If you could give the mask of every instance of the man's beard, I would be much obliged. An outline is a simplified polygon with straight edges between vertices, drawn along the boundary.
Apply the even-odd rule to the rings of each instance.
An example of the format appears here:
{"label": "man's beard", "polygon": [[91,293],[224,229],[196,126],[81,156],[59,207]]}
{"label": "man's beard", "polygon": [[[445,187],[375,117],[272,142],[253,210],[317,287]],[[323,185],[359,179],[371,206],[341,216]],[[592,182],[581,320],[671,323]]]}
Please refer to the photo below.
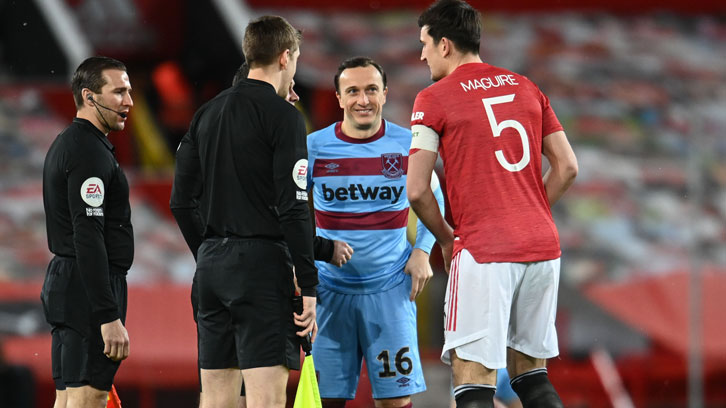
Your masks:
{"label": "man's beard", "polygon": [[352,116],[351,118],[351,122],[356,129],[358,130],[362,130],[364,131],[369,130],[376,126],[380,123],[381,118],[380,116],[376,116],[371,122],[367,123],[361,123],[355,120],[354,121]]}
{"label": "man's beard", "polygon": [[370,130],[373,126],[375,122],[374,122],[363,124],[356,122],[353,123],[356,125],[354,125],[356,129],[361,130]]}
{"label": "man's beard", "polygon": [[[119,123],[117,119],[118,114],[113,112],[108,112],[104,113],[101,113],[102,120],[101,122],[106,128],[106,133],[113,131],[119,131],[123,130],[123,123]],[[110,117],[106,116],[107,113]]]}

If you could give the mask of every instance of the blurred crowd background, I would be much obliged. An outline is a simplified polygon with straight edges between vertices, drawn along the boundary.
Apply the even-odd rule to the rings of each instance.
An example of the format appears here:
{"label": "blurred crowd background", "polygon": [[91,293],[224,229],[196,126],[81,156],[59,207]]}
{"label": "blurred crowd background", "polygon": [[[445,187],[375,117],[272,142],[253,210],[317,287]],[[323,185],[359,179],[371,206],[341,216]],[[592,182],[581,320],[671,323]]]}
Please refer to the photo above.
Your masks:
{"label": "blurred crowd background", "polygon": [[[726,185],[726,4],[716,1],[669,2],[612,0],[539,2],[471,1],[483,14],[482,59],[528,76],[547,94],[577,154],[580,170],[576,183],[553,209],[563,248],[558,324],[562,357],[552,360],[550,375],[567,406],[580,407],[726,407]],[[121,59],[128,67],[135,102],[126,131],[109,135],[130,182],[137,255],[128,277],[131,288],[128,323],[133,355],[122,367],[116,380],[125,407],[194,406],[196,353],[194,328],[188,298],[194,262],[168,210],[175,149],[196,108],[229,85],[242,60],[241,39],[246,22],[261,14],[284,15],[304,36],[295,85],[310,132],[343,118],[334,93],[333,76],[340,62],[353,55],[372,56],[387,70],[389,91],[383,117],[407,127],[415,94],[431,83],[427,65],[421,61],[417,17],[428,1],[233,0],[154,1],[150,0],[0,0],[0,346],[0,376],[10,367],[27,367],[35,390],[28,406],[48,406],[52,396],[47,327],[42,318],[38,294],[48,261],[41,188],[42,163],[48,146],[75,114],[69,84],[70,74],[84,57],[101,54]],[[416,406],[445,406],[448,400],[448,370],[437,360],[443,340],[442,309],[446,278],[439,253],[432,256],[436,276],[418,301],[420,341],[430,391],[414,402]],[[0,406],[11,400],[17,389],[0,391]],[[358,407],[371,403],[360,395]]]}

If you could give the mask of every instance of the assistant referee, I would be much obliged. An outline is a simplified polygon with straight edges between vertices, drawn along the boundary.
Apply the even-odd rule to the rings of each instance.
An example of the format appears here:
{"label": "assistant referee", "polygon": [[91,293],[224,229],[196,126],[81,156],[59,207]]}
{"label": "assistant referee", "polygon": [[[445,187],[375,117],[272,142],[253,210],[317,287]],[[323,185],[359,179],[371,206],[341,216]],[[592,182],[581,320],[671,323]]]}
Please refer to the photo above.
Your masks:
{"label": "assistant referee", "polygon": [[107,395],[121,360],[129,356],[129,337],[124,325],[127,299],[126,274],[132,263],[134,252],[133,232],[130,220],[129,184],[114,155],[114,148],[106,137],[111,130],[123,130],[129,109],[133,106],[130,82],[123,63],[107,57],[91,57],[82,62],[75,72],[71,83],[78,114],[71,125],[58,135],[47,153],[43,171],[43,194],[49,249],[55,255],[49,264],[41,295],[46,319],[52,325],[52,372],[56,387],[56,407],[105,407]]}
{"label": "assistant referee", "polygon": [[[274,16],[264,16],[250,22],[245,33],[244,52],[251,69],[247,77],[200,108],[179,146],[171,204],[172,210],[185,238],[193,249],[198,241],[196,278],[199,288],[198,334],[202,388],[201,406],[235,406],[244,375],[248,406],[282,407],[285,403],[285,390],[289,369],[299,369],[299,336],[315,331],[315,304],[317,272],[313,262],[313,234],[307,202],[307,169],[306,133],[302,115],[284,100],[295,73],[301,36],[285,19]],[[294,290],[292,264],[302,291],[304,307],[303,314],[293,316],[292,298]],[[295,325],[305,328],[299,332]]]}

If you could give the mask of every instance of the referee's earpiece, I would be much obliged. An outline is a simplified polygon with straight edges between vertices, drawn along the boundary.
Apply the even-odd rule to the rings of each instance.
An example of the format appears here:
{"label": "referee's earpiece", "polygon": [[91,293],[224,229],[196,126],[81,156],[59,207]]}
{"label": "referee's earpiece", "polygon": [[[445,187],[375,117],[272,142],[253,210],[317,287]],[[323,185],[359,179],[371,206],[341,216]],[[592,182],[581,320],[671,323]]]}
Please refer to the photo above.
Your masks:
{"label": "referee's earpiece", "polygon": [[[86,99],[93,103],[97,111],[99,107],[108,110],[117,114],[122,118],[127,118],[127,113],[123,112],[120,112],[105,106],[94,99],[91,93],[88,93]],[[100,115],[100,110],[99,113]]]}

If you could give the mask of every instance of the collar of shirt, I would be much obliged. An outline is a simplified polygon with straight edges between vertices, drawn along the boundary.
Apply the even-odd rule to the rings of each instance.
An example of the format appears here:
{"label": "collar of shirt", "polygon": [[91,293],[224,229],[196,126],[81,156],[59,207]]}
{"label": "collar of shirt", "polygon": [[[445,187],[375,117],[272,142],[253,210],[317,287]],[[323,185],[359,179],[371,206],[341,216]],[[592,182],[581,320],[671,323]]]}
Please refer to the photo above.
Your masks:
{"label": "collar of shirt", "polygon": [[380,128],[375,134],[370,137],[363,139],[354,138],[347,135],[342,131],[342,122],[337,122],[334,129],[336,137],[341,140],[349,143],[356,144],[362,144],[371,143],[383,137],[385,133],[386,121],[382,119]]}
{"label": "collar of shirt", "polygon": [[241,80],[238,84],[246,82],[247,83],[253,85],[262,86],[267,87],[274,92],[276,92],[276,91],[273,85],[268,82],[249,78],[245,78],[242,82]]}
{"label": "collar of shirt", "polygon": [[95,126],[89,121],[85,119],[79,118],[73,118],[73,122],[86,127],[104,144],[104,146],[112,152],[114,152],[115,149],[106,136]]}

